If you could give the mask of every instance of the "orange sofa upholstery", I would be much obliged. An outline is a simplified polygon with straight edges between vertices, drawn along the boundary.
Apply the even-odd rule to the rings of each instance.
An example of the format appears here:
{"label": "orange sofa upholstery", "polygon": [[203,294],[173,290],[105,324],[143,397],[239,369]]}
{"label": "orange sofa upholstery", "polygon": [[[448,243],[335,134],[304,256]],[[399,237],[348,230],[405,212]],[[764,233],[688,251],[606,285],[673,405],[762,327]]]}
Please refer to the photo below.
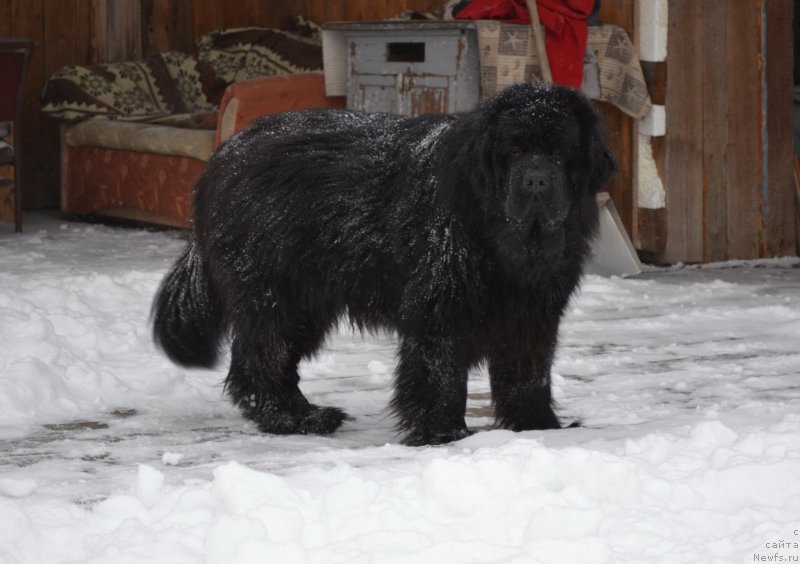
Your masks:
{"label": "orange sofa upholstery", "polygon": [[61,207],[63,212],[80,215],[107,215],[153,223],[184,227],[190,226],[193,186],[206,167],[207,161],[217,146],[259,116],[300,109],[326,107],[344,107],[344,98],[326,98],[323,75],[318,71],[256,78],[231,83],[224,91],[215,130],[198,123],[195,127],[180,127],[169,124],[95,119],[62,126],[62,165]]}

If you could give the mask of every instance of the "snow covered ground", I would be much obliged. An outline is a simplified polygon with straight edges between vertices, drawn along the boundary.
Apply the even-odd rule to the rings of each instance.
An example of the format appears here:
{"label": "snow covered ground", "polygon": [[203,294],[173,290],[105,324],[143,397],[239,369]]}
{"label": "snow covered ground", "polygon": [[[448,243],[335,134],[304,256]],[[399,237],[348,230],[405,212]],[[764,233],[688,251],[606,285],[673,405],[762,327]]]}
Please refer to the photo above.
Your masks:
{"label": "snow covered ground", "polygon": [[440,563],[707,563],[800,561],[800,263],[797,259],[657,270],[633,279],[587,277],[563,324],[555,380],[563,419],[583,421],[583,428],[515,434],[492,429],[486,374],[472,374],[468,424],[484,430],[456,444],[431,449],[398,446],[387,412],[395,345],[392,335],[360,337],[343,328],[318,358],[303,365],[303,390],[317,402],[344,407],[355,418],[330,438],[262,436],[221,395],[225,366],[215,371],[187,371],[171,365],[151,345],[148,317],[151,299],[164,272],[183,244],[182,233],[90,226],[33,214],[24,235],[13,235],[0,224],[0,563],[97,562]]}

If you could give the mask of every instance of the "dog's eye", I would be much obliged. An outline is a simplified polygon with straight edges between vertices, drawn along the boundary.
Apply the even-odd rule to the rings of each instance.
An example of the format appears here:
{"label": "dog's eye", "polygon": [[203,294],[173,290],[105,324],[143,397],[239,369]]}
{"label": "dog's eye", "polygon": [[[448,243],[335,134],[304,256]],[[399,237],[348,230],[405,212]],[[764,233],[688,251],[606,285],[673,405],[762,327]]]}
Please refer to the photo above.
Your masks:
{"label": "dog's eye", "polygon": [[518,156],[522,154],[522,149],[517,145],[511,145],[509,149],[509,153],[514,156]]}

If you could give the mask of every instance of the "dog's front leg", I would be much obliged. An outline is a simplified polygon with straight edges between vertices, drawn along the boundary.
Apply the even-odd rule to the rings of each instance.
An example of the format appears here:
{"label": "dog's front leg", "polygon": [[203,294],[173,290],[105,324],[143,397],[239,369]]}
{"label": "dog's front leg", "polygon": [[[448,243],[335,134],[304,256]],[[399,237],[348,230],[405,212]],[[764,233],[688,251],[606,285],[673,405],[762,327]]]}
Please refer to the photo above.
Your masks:
{"label": "dog's front leg", "polygon": [[457,440],[469,435],[464,418],[466,409],[468,364],[463,343],[445,333],[421,336],[414,335],[401,337],[401,341],[392,406],[399,419],[398,429],[403,433],[403,442],[408,445],[440,444]]}
{"label": "dog's front leg", "polygon": [[556,334],[547,334],[530,339],[530,343],[525,346],[518,346],[501,347],[489,356],[488,363],[492,396],[497,426],[517,431],[560,428],[561,426],[552,406],[551,381],[551,368],[556,345]]}

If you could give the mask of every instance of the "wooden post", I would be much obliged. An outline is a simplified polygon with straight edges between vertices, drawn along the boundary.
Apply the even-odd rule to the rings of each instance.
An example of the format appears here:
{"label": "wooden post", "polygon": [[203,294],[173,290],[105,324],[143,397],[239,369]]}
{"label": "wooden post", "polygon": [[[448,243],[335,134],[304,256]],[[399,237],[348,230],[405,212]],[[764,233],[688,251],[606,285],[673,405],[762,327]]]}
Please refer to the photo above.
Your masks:
{"label": "wooden post", "polygon": [[127,0],[123,2],[116,2],[109,0],[93,0],[93,49],[95,56],[93,63],[98,64],[135,60],[142,58],[142,13],[140,0]]}
{"label": "wooden post", "polygon": [[535,46],[542,71],[542,75],[544,82],[552,83],[552,75],[548,57],[547,55],[543,30],[539,18],[537,6],[535,0],[527,0],[527,4],[530,14]]}

